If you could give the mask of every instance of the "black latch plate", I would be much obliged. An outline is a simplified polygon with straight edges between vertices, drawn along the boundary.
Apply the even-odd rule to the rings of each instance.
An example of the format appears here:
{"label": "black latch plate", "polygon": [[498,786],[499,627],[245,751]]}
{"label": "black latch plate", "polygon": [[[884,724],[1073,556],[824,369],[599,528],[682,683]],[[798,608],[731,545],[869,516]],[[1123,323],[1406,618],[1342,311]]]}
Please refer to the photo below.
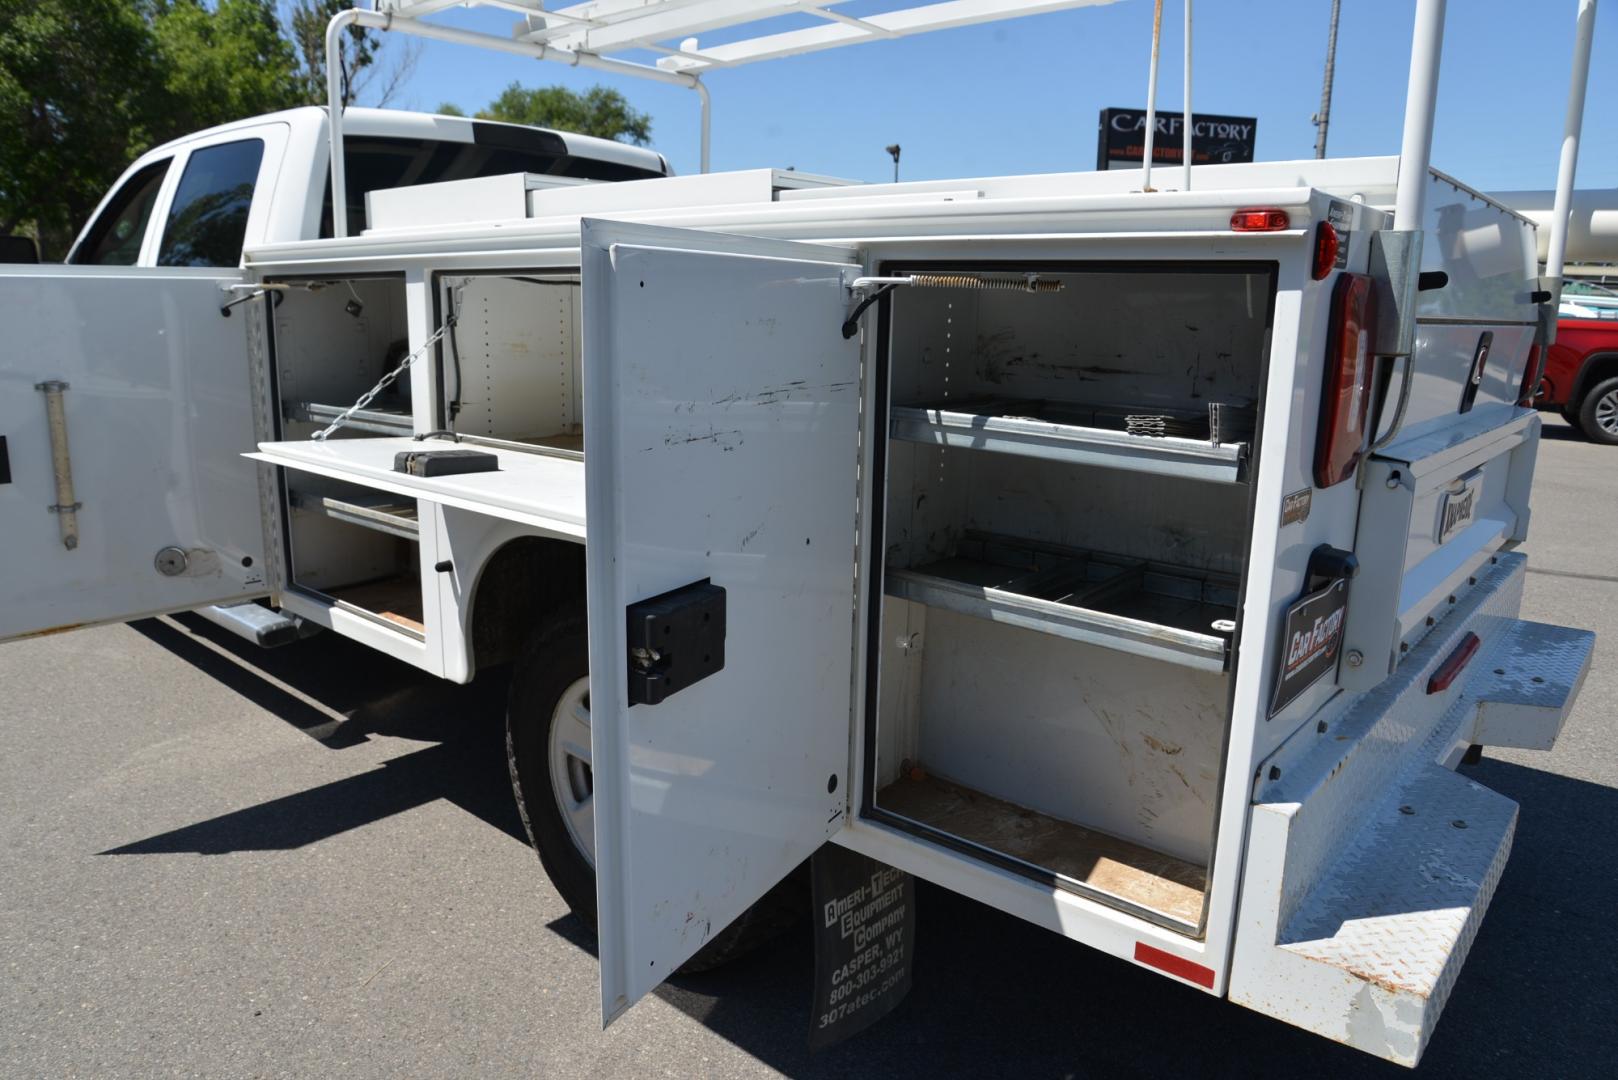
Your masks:
{"label": "black latch plate", "polygon": [[724,666],[726,590],[706,579],[633,604],[627,607],[628,705],[660,703],[673,694],[721,670]]}

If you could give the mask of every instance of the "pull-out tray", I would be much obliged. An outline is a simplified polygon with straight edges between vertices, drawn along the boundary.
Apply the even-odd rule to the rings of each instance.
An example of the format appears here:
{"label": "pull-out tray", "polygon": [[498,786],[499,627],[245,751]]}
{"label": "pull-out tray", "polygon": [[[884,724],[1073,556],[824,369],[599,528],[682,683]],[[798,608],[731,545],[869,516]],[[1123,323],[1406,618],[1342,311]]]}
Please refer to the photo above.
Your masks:
{"label": "pull-out tray", "polygon": [[884,588],[888,595],[1028,629],[1210,671],[1225,670],[1236,613],[1235,578],[1117,556],[1035,544],[989,534],[969,533],[958,543],[956,556],[910,569],[887,569]]}
{"label": "pull-out tray", "polygon": [[499,459],[499,470],[437,477],[416,477],[394,471],[394,459],[397,452],[450,447],[449,441],[418,441],[410,438],[364,437],[260,443],[258,452],[244,456],[273,465],[348,481],[383,492],[423,499],[446,506],[528,524],[558,537],[583,539],[585,515],[583,459],[535,454],[518,450],[490,449]]}
{"label": "pull-out tray", "polygon": [[974,449],[1229,483],[1245,480],[1246,442],[1215,442],[1209,439],[1131,434],[1126,429],[1126,412],[1147,412],[1151,409],[1094,408],[1048,401],[1007,398],[970,398],[916,406],[895,406],[892,411],[891,436],[902,440],[957,448]]}

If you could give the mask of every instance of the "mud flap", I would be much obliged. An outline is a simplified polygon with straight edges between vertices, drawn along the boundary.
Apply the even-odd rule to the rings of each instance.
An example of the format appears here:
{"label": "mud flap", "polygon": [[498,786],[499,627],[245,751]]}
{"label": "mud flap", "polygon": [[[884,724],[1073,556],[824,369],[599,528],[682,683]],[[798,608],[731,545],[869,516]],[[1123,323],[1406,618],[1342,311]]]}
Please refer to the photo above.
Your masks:
{"label": "mud flap", "polygon": [[915,890],[912,875],[829,842],[811,857],[815,921],[815,981],[809,1040],[811,1050],[828,1048],[864,1030],[892,1011],[908,994],[911,984],[915,929]]}

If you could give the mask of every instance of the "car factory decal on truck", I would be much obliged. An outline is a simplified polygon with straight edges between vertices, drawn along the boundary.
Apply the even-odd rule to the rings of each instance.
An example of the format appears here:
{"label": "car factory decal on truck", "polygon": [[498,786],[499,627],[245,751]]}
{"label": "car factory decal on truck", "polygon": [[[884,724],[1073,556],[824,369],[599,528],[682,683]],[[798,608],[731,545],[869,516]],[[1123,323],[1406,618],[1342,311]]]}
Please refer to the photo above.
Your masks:
{"label": "car factory decal on truck", "polygon": [[1347,606],[1347,583],[1339,579],[1312,593],[1303,596],[1288,609],[1283,640],[1283,652],[1270,712],[1273,716],[1334,667],[1338,656]]}

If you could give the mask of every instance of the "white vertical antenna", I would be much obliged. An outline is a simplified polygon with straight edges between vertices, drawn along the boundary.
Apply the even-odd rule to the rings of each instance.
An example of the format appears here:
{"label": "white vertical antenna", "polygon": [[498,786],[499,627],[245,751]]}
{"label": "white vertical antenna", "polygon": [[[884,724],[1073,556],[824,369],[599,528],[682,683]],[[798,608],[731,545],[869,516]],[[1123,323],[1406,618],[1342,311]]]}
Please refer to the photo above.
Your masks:
{"label": "white vertical antenna", "polygon": [[1156,122],[1156,99],[1161,33],[1163,0],[1155,0],[1146,113],[1146,124],[1143,154],[1142,191],[1152,191],[1151,174]]}
{"label": "white vertical antenna", "polygon": [[1420,231],[1428,177],[1445,13],[1445,0],[1418,0],[1412,36],[1411,57],[1395,203],[1394,230]]}
{"label": "white vertical antenna", "polygon": [[1564,133],[1560,154],[1546,264],[1546,274],[1553,282],[1559,303],[1577,161],[1597,4],[1597,0],[1579,0],[1576,34]]}
{"label": "white vertical antenna", "polygon": [[1192,0],[1184,0],[1184,114],[1182,122],[1183,148],[1182,160],[1183,176],[1182,189],[1188,192],[1191,188],[1191,168],[1193,160],[1192,58]]}

